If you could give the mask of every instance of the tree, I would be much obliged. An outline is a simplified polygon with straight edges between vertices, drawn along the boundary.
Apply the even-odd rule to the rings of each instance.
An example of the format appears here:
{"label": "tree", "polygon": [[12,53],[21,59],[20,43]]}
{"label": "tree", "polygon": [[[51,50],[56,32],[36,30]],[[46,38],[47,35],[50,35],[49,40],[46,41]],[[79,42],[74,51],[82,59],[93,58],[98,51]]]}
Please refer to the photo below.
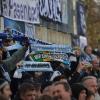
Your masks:
{"label": "tree", "polygon": [[94,48],[99,46],[100,44],[98,42],[100,39],[100,13],[99,15],[100,10],[100,6],[95,3],[94,0],[85,0],[86,10],[86,15],[87,29],[87,35],[88,43]]}

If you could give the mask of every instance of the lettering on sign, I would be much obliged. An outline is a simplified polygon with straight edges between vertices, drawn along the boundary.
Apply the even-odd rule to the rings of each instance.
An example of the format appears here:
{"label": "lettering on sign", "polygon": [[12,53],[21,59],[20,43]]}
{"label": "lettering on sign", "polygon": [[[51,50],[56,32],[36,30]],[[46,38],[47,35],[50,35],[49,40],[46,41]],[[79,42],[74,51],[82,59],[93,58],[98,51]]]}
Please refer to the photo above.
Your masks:
{"label": "lettering on sign", "polygon": [[39,12],[41,16],[46,17],[53,20],[54,21],[56,21],[61,22],[62,20],[61,6],[61,1],[59,0],[39,0]]}
{"label": "lettering on sign", "polygon": [[31,23],[39,23],[39,15],[38,4],[38,0],[2,0],[3,6],[3,15],[6,17],[16,20],[23,21]]}

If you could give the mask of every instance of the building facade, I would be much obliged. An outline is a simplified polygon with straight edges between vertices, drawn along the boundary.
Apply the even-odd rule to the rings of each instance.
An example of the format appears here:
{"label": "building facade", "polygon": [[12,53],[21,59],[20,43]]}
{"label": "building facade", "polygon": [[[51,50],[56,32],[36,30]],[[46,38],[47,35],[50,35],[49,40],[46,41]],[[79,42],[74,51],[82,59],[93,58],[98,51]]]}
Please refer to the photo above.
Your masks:
{"label": "building facade", "polygon": [[[40,23],[36,24],[24,25],[23,24],[23,23],[18,22],[21,20],[17,20],[16,25],[19,26],[15,28],[17,28],[22,26],[26,28],[24,32],[31,36],[32,34],[33,38],[34,38],[38,39],[42,41],[54,44],[63,44],[72,45],[72,34],[74,33],[73,26],[73,9],[72,2],[73,0],[38,0],[39,2],[39,6],[38,8],[40,12],[39,11],[40,18],[39,16]],[[2,21],[1,26],[2,26],[1,29],[3,30],[8,25],[9,28],[10,24],[12,23],[14,23],[12,20],[9,25],[5,23],[7,23],[6,21],[3,21],[7,19],[5,17],[1,17],[1,20],[0,21]],[[17,15],[19,14],[18,11],[16,11],[16,16],[20,17]],[[12,24],[10,28],[13,28],[14,24]],[[25,23],[24,24],[27,24],[27,23],[23,21],[21,21]],[[7,2],[11,0],[5,0]],[[0,4],[4,4],[6,3],[2,3]],[[19,31],[22,29],[17,30]],[[13,20],[16,21],[16,19]],[[28,28],[25,27],[28,26]],[[14,0],[17,1],[19,0]],[[4,10],[6,13],[5,9]],[[40,2],[42,1],[42,3]],[[49,5],[49,9],[48,7]],[[9,20],[8,22],[8,23],[9,23]],[[19,11],[19,8],[18,9]],[[57,9],[58,8],[60,9]],[[54,14],[51,14],[52,13]],[[30,26],[32,27],[29,27]]]}

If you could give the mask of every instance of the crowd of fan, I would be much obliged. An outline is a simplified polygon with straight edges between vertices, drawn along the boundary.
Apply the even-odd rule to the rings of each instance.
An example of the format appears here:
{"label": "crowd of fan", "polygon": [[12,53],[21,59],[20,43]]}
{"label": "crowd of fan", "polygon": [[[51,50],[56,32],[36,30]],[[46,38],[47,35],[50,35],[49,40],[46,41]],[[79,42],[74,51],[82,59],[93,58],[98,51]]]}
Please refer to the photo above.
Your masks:
{"label": "crowd of fan", "polygon": [[18,67],[19,63],[24,57],[27,50],[29,44],[25,41],[23,47],[12,54],[12,56],[8,57],[7,54],[8,54],[5,48],[6,47],[12,44],[13,44],[14,41],[8,40],[5,41],[3,41],[3,45],[0,49],[0,100],[100,100],[100,52],[93,52],[91,46],[87,46],[84,48],[84,52],[78,47],[74,49],[74,53],[70,56],[71,63],[70,67],[71,69],[64,68],[64,65],[60,63],[56,62],[55,62],[51,64],[54,71],[58,71],[61,73],[60,75],[55,77],[51,80],[48,78],[48,73],[45,73],[45,76],[43,72],[27,73],[24,74],[21,79],[14,77],[13,77],[15,72]]}

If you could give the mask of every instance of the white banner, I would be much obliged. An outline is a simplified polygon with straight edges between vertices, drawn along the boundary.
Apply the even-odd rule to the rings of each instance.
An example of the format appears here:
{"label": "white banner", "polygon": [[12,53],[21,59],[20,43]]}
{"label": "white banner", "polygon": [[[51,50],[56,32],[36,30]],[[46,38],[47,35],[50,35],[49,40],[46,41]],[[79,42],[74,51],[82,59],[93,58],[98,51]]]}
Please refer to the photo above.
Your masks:
{"label": "white banner", "polygon": [[39,23],[39,15],[38,4],[38,0],[2,0],[3,6],[3,16],[7,17],[8,18],[15,20],[22,21],[30,23]]}
{"label": "white banner", "polygon": [[87,47],[87,38],[82,36],[80,36],[79,40],[80,38],[80,46],[82,50],[83,50],[86,45]]}
{"label": "white banner", "polygon": [[60,17],[62,16],[61,11],[61,0],[39,0],[39,12],[41,16],[51,19],[54,21],[56,21],[61,22],[62,18]]}
{"label": "white banner", "polygon": [[53,70],[49,62],[39,62],[27,61],[23,61],[21,64],[19,69],[18,70],[18,71],[22,72],[25,71],[23,72],[28,71],[53,71]]}
{"label": "white banner", "polygon": [[57,44],[49,45],[44,45],[36,44],[38,45],[34,44],[31,44],[31,47],[32,51],[49,51],[63,53],[71,53],[72,48],[68,45],[55,45]]}

